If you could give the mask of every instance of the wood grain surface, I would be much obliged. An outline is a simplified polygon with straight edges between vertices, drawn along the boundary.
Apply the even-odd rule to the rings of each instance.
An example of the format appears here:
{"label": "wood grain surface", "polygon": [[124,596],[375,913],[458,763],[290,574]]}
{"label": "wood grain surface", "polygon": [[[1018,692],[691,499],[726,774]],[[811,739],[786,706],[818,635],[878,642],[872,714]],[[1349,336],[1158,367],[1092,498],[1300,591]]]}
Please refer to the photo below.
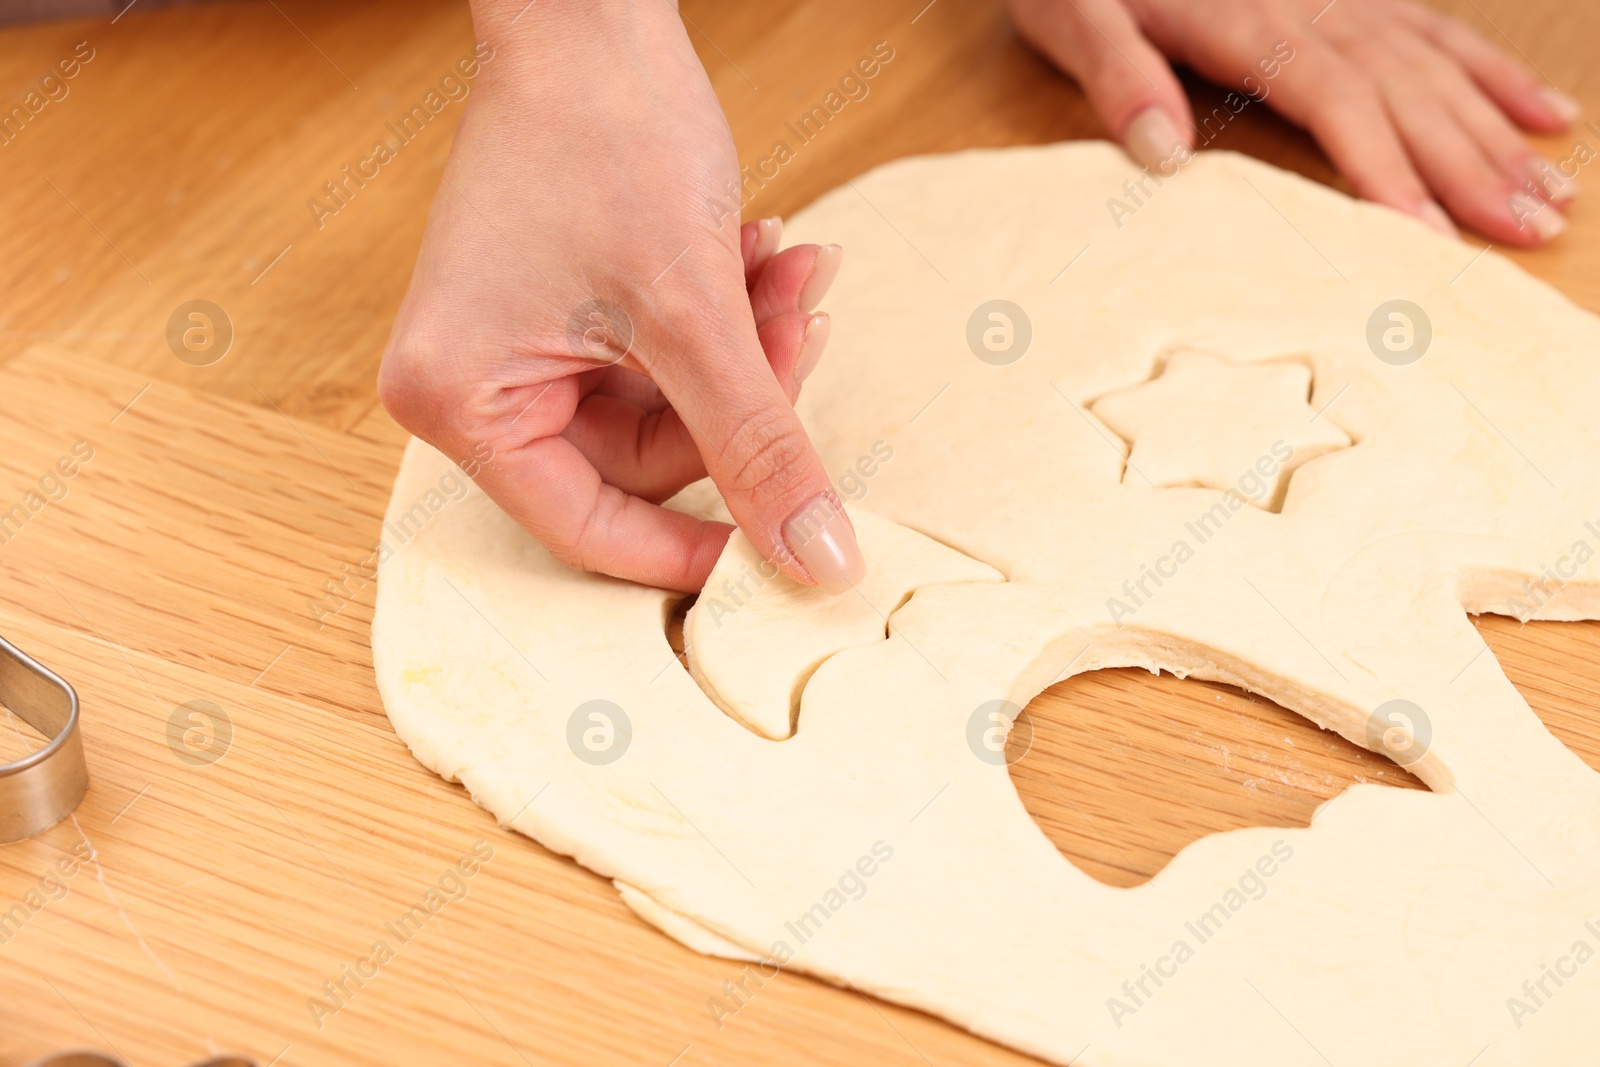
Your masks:
{"label": "wood grain surface", "polygon": [[[79,689],[92,786],[76,816],[33,841],[0,847],[0,1067],[66,1048],[99,1047],[143,1067],[176,1067],[220,1050],[247,1053],[263,1064],[990,1064],[1030,1062],[928,1017],[788,974],[767,982],[719,1026],[706,1006],[744,967],[695,955],[636,920],[608,883],[514,835],[415,762],[388,726],[373,686],[367,639],[373,587],[351,573],[372,548],[404,437],[375,403],[375,366],[409,272],[460,105],[445,110],[337,214],[317,220],[306,205],[473,45],[461,2],[247,0],[0,31],[0,103],[7,107],[85,41],[94,58],[0,152],[0,513],[34,492],[47,502],[0,542],[0,632],[68,677]],[[779,5],[685,0],[682,13],[730,117],[742,160],[753,161],[878,40],[894,46],[894,62],[750,203],[750,216],[791,212],[848,176],[906,154],[1104,135],[1076,89],[1021,45],[993,0],[807,0]],[[1199,835],[1252,824],[1306,825],[1315,806],[1357,780],[1420,788],[1406,773],[1262,700],[1215,685],[1108,670],[1060,684],[1031,704],[1032,747],[1011,769],[1026,806],[1071,860],[1113,885],[1141,883]],[[1600,768],[1600,626],[1481,624],[1495,656],[1556,734]],[[1461,0],[1457,12],[1600,112],[1600,76],[1592,59],[1600,8],[1551,0]],[[1600,216],[1581,198],[1558,245],[1514,258],[1591,309],[1600,309]],[[1261,109],[1248,109],[1217,143],[1339,185],[1311,142]],[[219,304],[235,331],[226,359],[200,368],[175,359],[165,337],[172,310],[190,299]],[[384,936],[399,943],[394,955],[333,1013],[310,1007]],[[385,932],[441,885],[450,902],[402,941]],[[1556,160],[1600,136],[1588,125],[1542,146]],[[10,716],[0,724],[0,758],[34,743]],[[1190,81],[1197,105],[1209,109],[1219,91]]]}

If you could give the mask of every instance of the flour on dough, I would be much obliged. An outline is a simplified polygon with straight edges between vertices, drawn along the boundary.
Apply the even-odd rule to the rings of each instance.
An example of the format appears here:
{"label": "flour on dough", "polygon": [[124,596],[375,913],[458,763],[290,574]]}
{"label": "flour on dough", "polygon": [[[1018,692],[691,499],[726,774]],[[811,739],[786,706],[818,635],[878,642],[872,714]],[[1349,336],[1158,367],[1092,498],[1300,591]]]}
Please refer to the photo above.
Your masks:
{"label": "flour on dough", "polygon": [[[664,631],[680,595],[566,570],[477,492],[448,508],[381,566],[372,640],[377,681],[393,725],[420,759],[519,831],[610,879],[648,921],[699,951],[761,958],[927,1012],[1046,1061],[1090,1067],[1491,1066],[1589,1063],[1600,1040],[1600,962],[1539,988],[1546,967],[1600,945],[1600,777],[1547,732],[1483,646],[1468,612],[1576,620],[1600,616],[1600,322],[1502,258],[1436,235],[1411,220],[1237,155],[1204,152],[1119,221],[1104,206],[1139,170],[1111,145],[1071,144],[903,160],[870,172],[788,220],[788,241],[842,243],[849,251],[829,302],[833,340],[797,406],[830,472],[892,449],[852,506],[869,558],[870,604],[828,604],[773,578],[714,625],[710,603],[756,559],[735,537],[689,622],[693,675],[677,662]],[[973,717],[995,701],[1026,702],[1062,675],[1132,664],[1245,686],[1369,748],[1384,745],[1394,701],[1407,701],[1424,792],[1356,785],[1322,808],[1308,829],[1256,828],[1202,837],[1141,887],[1106,887],[1067,861],[1027,816],[1005,768],[972,745]],[[1369,324],[1397,299],[1426,315],[1432,342],[1422,358],[1400,366],[1368,347]],[[998,299],[1026,319],[1031,343],[1010,363],[980,358],[967,336]],[[446,457],[413,441],[398,474],[390,513],[403,513],[450,469]],[[1294,447],[1265,502],[1234,490],[1278,439]],[[603,754],[573,740],[594,708],[609,709]],[[712,515],[716,497],[699,485],[672,506]]]}

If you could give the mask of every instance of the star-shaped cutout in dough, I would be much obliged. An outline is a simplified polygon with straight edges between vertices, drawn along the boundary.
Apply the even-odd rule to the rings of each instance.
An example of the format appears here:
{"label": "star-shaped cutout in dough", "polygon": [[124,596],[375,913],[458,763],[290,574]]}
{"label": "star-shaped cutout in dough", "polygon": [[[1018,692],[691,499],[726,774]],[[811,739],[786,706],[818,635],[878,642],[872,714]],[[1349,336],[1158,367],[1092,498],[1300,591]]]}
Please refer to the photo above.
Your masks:
{"label": "star-shaped cutout in dough", "polygon": [[1204,352],[1186,351],[1173,354],[1161,375],[1148,382],[1108,394],[1091,405],[1094,413],[1131,445],[1123,483],[1170,487],[1205,487],[1238,493],[1248,502],[1269,511],[1280,510],[1292,470],[1315,458],[1352,445],[1349,437],[1309,405],[1312,371],[1298,362],[1235,364]]}

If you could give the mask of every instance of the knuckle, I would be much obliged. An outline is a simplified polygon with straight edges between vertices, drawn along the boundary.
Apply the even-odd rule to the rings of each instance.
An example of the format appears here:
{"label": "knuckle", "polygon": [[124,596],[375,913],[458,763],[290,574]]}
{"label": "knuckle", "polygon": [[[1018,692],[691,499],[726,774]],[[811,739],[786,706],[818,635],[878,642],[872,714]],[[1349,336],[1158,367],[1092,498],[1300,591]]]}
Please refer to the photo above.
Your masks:
{"label": "knuckle", "polygon": [[585,557],[578,543],[549,538],[544,543],[544,548],[559,562],[570,569],[579,570],[589,570],[584,564]]}
{"label": "knuckle", "polygon": [[1271,40],[1296,34],[1296,27],[1284,17],[1279,5],[1265,0],[1246,0],[1234,8],[1227,19],[1219,25],[1208,19],[1204,12],[1196,12],[1197,22],[1191,26],[1193,32],[1206,34],[1208,39],[1213,40],[1230,56],[1247,62],[1265,47],[1269,49]]}
{"label": "knuckle", "polygon": [[455,421],[454,415],[463,409],[460,378],[451,349],[446,342],[434,338],[427,329],[408,328],[392,339],[380,362],[377,384],[378,399],[392,417],[410,432],[431,440],[446,432]]}
{"label": "knuckle", "polygon": [[569,568],[590,572],[613,573],[616,565],[607,548],[612,544],[611,527],[627,504],[602,494],[594,503],[574,529],[544,539],[545,546],[555,558]]}
{"label": "knuckle", "polygon": [[377,385],[379,398],[391,415],[404,424],[417,421],[416,416],[433,392],[431,388],[435,361],[427,351],[415,347],[407,346],[392,349],[385,354],[380,365]]}
{"label": "knuckle", "polygon": [[1307,124],[1314,132],[1334,129],[1349,121],[1367,122],[1383,112],[1382,98],[1375,82],[1370,76],[1352,64],[1342,64],[1337,72],[1340,91],[1336,93],[1324,92],[1315,93],[1308,105]]}
{"label": "knuckle", "polygon": [[539,530],[534,531],[538,539],[550,555],[566,567],[577,570],[590,570],[589,559],[590,554],[586,549],[586,542],[591,539],[595,516],[592,511],[571,531]]}
{"label": "knuckle", "polygon": [[403,425],[410,421],[407,416],[418,400],[417,380],[412,372],[411,361],[398,353],[386,353],[380,365],[377,384],[378,397],[385,409]]}
{"label": "knuckle", "polygon": [[[1047,43],[1051,40],[1051,26],[1061,26],[1067,13],[1058,10],[1059,6],[1047,0],[1008,0],[1007,5],[1011,16],[1019,31],[1025,39],[1036,45]],[[1078,26],[1067,20],[1066,33],[1074,37],[1078,36]]]}
{"label": "knuckle", "polygon": [[804,481],[809,444],[797,422],[777,410],[769,409],[750,415],[741,422],[729,439],[726,452],[735,461],[731,487],[758,500],[774,500],[782,497]]}
{"label": "knuckle", "polygon": [[1475,30],[1455,16],[1441,15],[1438,20],[1437,34],[1440,41],[1450,47],[1470,50],[1481,43],[1481,39]]}
{"label": "knuckle", "polygon": [[1284,13],[1282,5],[1272,0],[1250,0],[1240,6],[1240,20],[1243,26],[1255,40],[1270,34],[1292,31],[1296,26]]}

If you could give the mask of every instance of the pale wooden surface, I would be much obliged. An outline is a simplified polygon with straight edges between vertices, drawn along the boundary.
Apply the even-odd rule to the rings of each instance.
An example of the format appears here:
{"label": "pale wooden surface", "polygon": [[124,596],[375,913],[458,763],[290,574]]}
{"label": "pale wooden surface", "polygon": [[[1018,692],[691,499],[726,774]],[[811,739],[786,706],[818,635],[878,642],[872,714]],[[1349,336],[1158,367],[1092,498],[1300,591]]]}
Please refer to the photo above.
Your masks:
{"label": "pale wooden surface", "polygon": [[[0,950],[0,1067],[66,1047],[114,1048],[139,1065],[182,1065],[216,1048],[283,1063],[964,1064],[1026,1062],[935,1020],[799,978],[780,977],[719,1030],[705,1006],[742,968],[685,951],[635,920],[604,881],[500,829],[466,797],[419,767],[389,729],[373,687],[367,643],[372,587],[319,629],[305,602],[372,550],[402,436],[376,405],[372,379],[457,115],[450,109],[321,230],[304,204],[472,45],[462,3],[314,3],[279,0],[127,14],[122,20],[31,26],[0,32],[0,91],[9,102],[82,39],[97,50],[70,90],[0,153],[0,511],[14,504],[79,440],[96,455],[0,552],[0,631],[69,677],[81,691],[92,788],[75,817],[35,841],[0,848],[0,910],[9,909],[72,846],[91,841],[98,857]],[[750,206],[752,214],[786,213],[867,166],[911,153],[1102,135],[1077,91],[1019,45],[992,1],[798,2],[777,10],[733,0],[684,4],[745,160],[762,157],[779,130],[879,39],[897,50],[873,86]],[[1028,808],[1075,863],[1115,885],[1140,882],[1198,835],[1249,823],[1304,824],[1315,805],[1357,779],[1417,785],[1401,772],[1270,704],[1221,688],[1116,670],[1066,682],[1034,702],[1035,747],[1012,770]],[[1559,736],[1600,767],[1600,627],[1484,624],[1505,669]],[[1548,0],[1467,0],[1459,8],[1600,112],[1600,79],[1591,60],[1600,10]],[[305,1003],[480,840],[496,850],[467,888],[319,1031]],[[1600,216],[1581,200],[1558,247],[1516,258],[1590,308],[1600,308]],[[232,352],[212,368],[178,362],[163,341],[168,313],[194,297],[222,304],[238,331]],[[1257,108],[1246,110],[1221,143],[1332,181],[1310,143]],[[222,707],[234,729],[226,755],[210,766],[184,762],[167,740],[173,710],[196,699]],[[1579,137],[1600,148],[1600,131],[1545,143],[1561,159]],[[0,726],[0,753],[15,753],[25,739]]]}

